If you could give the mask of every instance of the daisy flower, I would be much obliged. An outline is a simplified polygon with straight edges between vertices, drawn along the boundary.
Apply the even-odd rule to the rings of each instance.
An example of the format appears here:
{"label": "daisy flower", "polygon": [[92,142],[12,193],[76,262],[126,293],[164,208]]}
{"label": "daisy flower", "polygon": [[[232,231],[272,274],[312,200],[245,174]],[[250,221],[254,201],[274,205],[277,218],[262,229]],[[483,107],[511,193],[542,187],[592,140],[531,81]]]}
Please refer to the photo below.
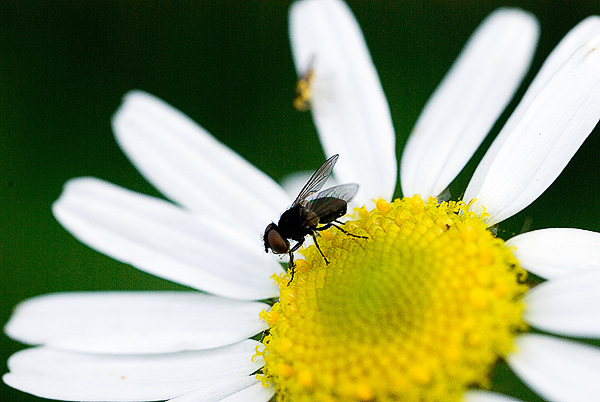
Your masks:
{"label": "daisy flower", "polygon": [[[393,129],[388,107],[358,24],[345,4],[337,0],[302,0],[291,6],[290,33],[295,63],[300,76],[311,71],[309,104],[327,155],[342,154],[334,173],[340,182],[359,182],[358,205],[344,227],[367,239],[351,237],[334,229],[323,232],[318,244],[331,261],[328,266],[313,245],[301,250],[292,283],[275,256],[264,253],[260,237],[266,225],[277,218],[293,199],[285,190],[172,107],[144,92],[130,92],[112,119],[118,143],[139,171],[173,203],[132,192],[94,178],[72,179],[52,208],[58,221],[77,238],[97,250],[147,272],[205,292],[98,292],[51,294],[21,303],[5,328],[10,337],[35,346],[12,355],[3,381],[12,387],[46,398],[79,401],[270,401],[442,401],[497,402],[515,400],[489,391],[493,366],[501,359],[535,392],[550,401],[600,401],[600,349],[569,338],[600,338],[600,234],[576,229],[546,229],[520,234],[505,242],[489,228],[527,207],[553,182],[600,119],[600,18],[590,17],[574,28],[555,48],[481,162],[460,201],[446,201],[439,197],[468,161],[515,92],[529,66],[539,32],[534,16],[518,9],[500,9],[488,17],[475,32],[421,114],[405,148],[400,169],[403,198],[391,200],[397,179]],[[544,280],[533,288],[527,270]]]}

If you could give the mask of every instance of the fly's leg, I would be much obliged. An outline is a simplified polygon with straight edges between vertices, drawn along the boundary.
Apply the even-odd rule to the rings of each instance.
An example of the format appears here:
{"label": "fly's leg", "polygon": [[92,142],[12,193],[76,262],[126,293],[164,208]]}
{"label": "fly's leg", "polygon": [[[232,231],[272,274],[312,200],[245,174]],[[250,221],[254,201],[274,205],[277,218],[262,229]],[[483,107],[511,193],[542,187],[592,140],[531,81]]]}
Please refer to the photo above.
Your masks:
{"label": "fly's leg", "polygon": [[288,283],[288,287],[290,285],[292,281],[294,276],[295,268],[293,258],[293,254],[291,250],[289,253],[289,255],[288,272],[292,273],[291,274],[291,278]]}
{"label": "fly's leg", "polygon": [[293,256],[293,252],[294,252],[300,248],[304,242],[304,238],[300,239],[302,240],[298,240],[296,244],[289,251],[289,257],[288,270],[291,274],[291,278],[289,282],[288,281],[288,286],[292,281],[294,276],[295,270],[294,260]]}
{"label": "fly's leg", "polygon": [[[332,222],[331,225],[339,230],[345,234],[349,236],[357,238],[368,239],[368,237],[351,233],[347,231],[340,226]],[[343,223],[336,221],[335,221],[336,223],[341,224]]]}
{"label": "fly's leg", "polygon": [[340,225],[343,225],[343,222],[340,222],[336,220],[332,222],[315,229],[315,230],[322,231],[320,230],[325,230],[331,227],[335,227],[336,228],[345,234],[352,237],[359,238],[368,239],[368,237],[359,235],[353,234],[342,228]]}
{"label": "fly's leg", "polygon": [[328,259],[326,258],[324,254],[320,248],[320,247],[318,244],[317,237],[314,231],[312,234],[311,234],[314,240],[316,246],[318,250],[324,259],[326,263],[327,266],[329,263]]}

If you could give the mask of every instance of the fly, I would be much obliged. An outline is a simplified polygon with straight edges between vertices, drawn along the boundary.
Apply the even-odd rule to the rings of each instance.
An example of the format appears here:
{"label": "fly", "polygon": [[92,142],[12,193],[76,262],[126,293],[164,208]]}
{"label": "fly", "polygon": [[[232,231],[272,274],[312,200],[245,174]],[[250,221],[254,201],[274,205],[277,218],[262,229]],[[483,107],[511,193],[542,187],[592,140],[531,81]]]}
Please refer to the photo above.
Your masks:
{"label": "fly", "polygon": [[[305,185],[293,203],[281,216],[277,224],[271,223],[266,227],[263,238],[266,253],[270,249],[276,254],[289,254],[289,268],[292,280],[294,275],[294,269],[293,252],[299,249],[303,244],[307,235],[311,235],[318,250],[328,265],[329,262],[319,247],[317,240],[317,232],[327,229],[333,226],[349,236],[360,238],[367,237],[351,234],[338,225],[344,224],[336,220],[347,213],[347,204],[355,195],[359,188],[358,184],[351,183],[335,186],[319,192],[330,175],[339,156],[337,154],[326,160],[323,164],[311,177]],[[291,248],[289,240],[293,240],[297,243]]]}

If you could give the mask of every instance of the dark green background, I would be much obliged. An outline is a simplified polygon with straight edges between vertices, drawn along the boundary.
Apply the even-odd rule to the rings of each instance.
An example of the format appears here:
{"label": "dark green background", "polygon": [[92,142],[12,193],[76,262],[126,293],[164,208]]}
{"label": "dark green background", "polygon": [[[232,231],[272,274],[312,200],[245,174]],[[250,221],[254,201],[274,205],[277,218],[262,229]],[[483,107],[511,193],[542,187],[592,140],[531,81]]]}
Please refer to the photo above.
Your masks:
{"label": "dark green background", "polygon": [[[176,289],[181,287],[140,272],[104,256],[75,241],[53,218],[49,209],[69,177],[92,175],[151,195],[159,195],[134,169],[113,140],[109,121],[125,91],[137,88],[155,94],[188,114],[226,144],[277,180],[296,170],[312,169],[324,159],[309,113],[297,113],[291,106],[296,76],[292,63],[287,34],[288,1],[217,1],[155,2],[46,1],[1,1],[0,6],[0,245],[2,297],[0,303],[0,322],[6,322],[18,301],[43,293],[73,290],[131,289]],[[396,131],[398,155],[419,112],[473,30],[486,15],[501,5],[516,5],[532,11],[541,21],[542,33],[532,72],[536,70],[554,45],[574,25],[588,15],[600,12],[598,1],[456,1],[399,1],[349,2],[362,27],[389,102]],[[600,131],[596,129],[554,185],[528,209],[502,225],[500,234],[505,237],[519,231],[526,218],[531,218],[533,229],[545,227],[577,227],[600,231],[599,168]],[[502,366],[496,373],[497,390],[505,391],[519,385]],[[451,187],[454,196],[461,195],[476,164],[472,161]],[[1,371],[6,372],[6,358],[23,346],[2,336]],[[32,401],[38,399],[1,385],[0,400]],[[513,393],[527,400],[536,400],[529,391],[517,388]]]}

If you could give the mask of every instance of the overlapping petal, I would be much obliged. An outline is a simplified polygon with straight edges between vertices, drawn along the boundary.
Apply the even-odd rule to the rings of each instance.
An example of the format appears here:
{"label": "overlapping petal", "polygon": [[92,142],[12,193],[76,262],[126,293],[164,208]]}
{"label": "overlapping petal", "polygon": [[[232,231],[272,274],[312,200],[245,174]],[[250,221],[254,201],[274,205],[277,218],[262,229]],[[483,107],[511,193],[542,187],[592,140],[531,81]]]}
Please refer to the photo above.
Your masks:
{"label": "overlapping petal", "polygon": [[529,324],[542,330],[558,334],[577,337],[589,337],[600,338],[600,265],[598,267],[555,278],[541,284],[532,289],[525,295],[524,300],[526,307],[524,318]]}
{"label": "overlapping petal", "polygon": [[572,274],[576,271],[593,268],[600,269],[600,233],[572,228],[553,228],[533,231],[518,235],[508,240],[505,245],[514,248],[513,253],[523,267],[529,271],[543,278],[553,278]]}
{"label": "overlapping petal", "polygon": [[275,394],[274,389],[265,387],[262,383],[256,383],[225,398],[220,401],[225,402],[265,402],[270,401],[271,397]]}
{"label": "overlapping petal", "polygon": [[579,343],[551,337],[545,335],[527,334],[519,337],[516,341],[517,351],[508,356],[508,362],[512,369],[535,391],[548,401],[575,402],[600,400],[600,387],[598,383],[600,376],[600,349]]}
{"label": "overlapping petal", "polygon": [[424,198],[439,195],[464,167],[513,96],[530,65],[539,34],[538,22],[531,14],[517,9],[500,9],[486,18],[472,36],[454,64],[428,102],[418,120],[404,149],[401,165],[401,183],[404,197],[420,194]]}
{"label": "overlapping petal", "polygon": [[482,182],[489,167],[502,145],[510,134],[538,93],[548,81],[573,54],[577,49],[590,39],[600,33],[600,17],[596,16],[591,16],[582,21],[570,31],[568,33],[553,50],[544,62],[541,68],[528,88],[525,94],[501,131],[485,154],[469,184],[470,189],[474,194],[481,186]]}
{"label": "overlapping petal", "polygon": [[222,382],[208,385],[183,395],[170,399],[169,402],[231,402],[235,401],[248,402],[268,402],[274,393],[273,389],[265,387],[262,384],[255,376],[247,376],[241,379],[236,379],[230,380],[227,385]]}
{"label": "overlapping petal", "polygon": [[63,193],[53,206],[53,212],[62,225],[81,241],[99,251],[142,270],[163,278],[217,295],[244,300],[258,300],[277,296],[278,289],[270,278],[272,274],[283,272],[282,267],[270,256],[264,253],[259,232],[250,237],[246,231],[240,231],[238,226],[203,216],[194,215],[167,202],[121,188],[97,179],[82,178],[72,180],[66,185]]}
{"label": "overlapping petal", "polygon": [[478,167],[465,193],[464,201],[477,200],[472,208],[479,213],[483,204],[490,215],[489,224],[495,224],[517,213],[527,206],[544,192],[562,171],[571,158],[594,128],[600,118],[600,34],[579,47],[571,57],[559,68],[526,106],[516,122],[507,124],[503,130],[509,130],[506,134],[501,134],[501,142],[492,158]]}
{"label": "overlapping petal", "polygon": [[397,165],[395,153],[395,136],[388,106],[376,71],[365,43],[361,30],[347,5],[339,0],[310,0],[293,3],[290,12],[290,36],[296,69],[301,75],[313,68],[311,109],[319,135],[327,156],[337,153],[341,154],[335,173],[339,182],[360,182],[361,188],[356,197],[357,202],[364,203],[373,198],[382,197],[390,200],[395,189]]}
{"label": "overlapping petal", "polygon": [[258,358],[251,360],[258,342],[247,340],[230,346],[202,351],[174,353],[155,355],[111,355],[83,354],[45,347],[27,349],[12,355],[8,362],[10,372],[3,377],[4,381],[12,387],[40,397],[63,400],[96,401],[151,401],[169,399],[203,387],[214,385],[222,382],[225,389],[231,389],[231,382],[236,379],[240,381],[263,365],[262,359]]}
{"label": "overlapping petal", "polygon": [[73,351],[113,354],[151,354],[208,349],[236,343],[249,338],[266,328],[267,324],[258,317],[261,310],[268,310],[269,306],[263,303],[238,301],[202,294],[198,292],[76,292],[36,297],[20,304],[4,330],[9,336],[24,343],[35,345],[45,345]]}
{"label": "overlapping petal", "polygon": [[132,91],[125,96],[123,103],[113,118],[113,128],[119,145],[138,169],[155,187],[172,200],[195,212],[232,222],[240,229],[246,228],[252,233],[261,233],[268,222],[275,220],[291,201],[279,185],[266,175],[213,137],[201,127],[173,107],[146,93],[139,91]]}

